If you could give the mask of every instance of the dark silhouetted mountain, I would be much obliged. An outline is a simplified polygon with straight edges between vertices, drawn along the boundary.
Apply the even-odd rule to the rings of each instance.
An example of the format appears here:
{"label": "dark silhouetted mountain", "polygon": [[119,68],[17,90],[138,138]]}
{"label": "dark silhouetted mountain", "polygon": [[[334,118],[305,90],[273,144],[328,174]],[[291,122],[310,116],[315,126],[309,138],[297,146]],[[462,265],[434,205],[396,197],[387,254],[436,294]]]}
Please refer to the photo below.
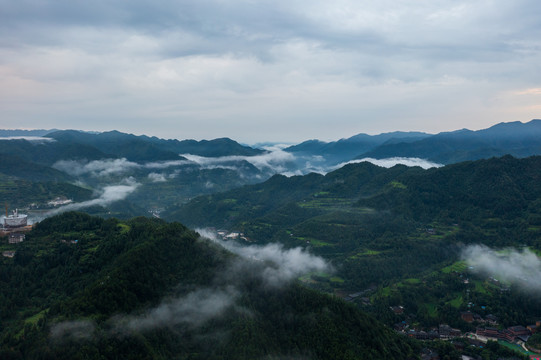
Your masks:
{"label": "dark silhouetted mountain", "polygon": [[34,181],[53,181],[64,182],[73,181],[73,178],[65,173],[50,167],[34,163],[28,162],[16,155],[0,154],[0,173],[22,179]]}
{"label": "dark silhouetted mountain", "polygon": [[13,155],[21,158],[28,162],[50,166],[60,160],[94,160],[106,158],[110,156],[92,146],[87,144],[70,142],[46,141],[30,141],[22,139],[14,140],[4,140],[0,139],[0,154]]}
{"label": "dark silhouetted mountain", "polygon": [[356,157],[360,159],[367,158],[416,157],[447,164],[470,160],[474,160],[509,154],[516,157],[524,157],[541,154],[541,120],[533,120],[527,123],[515,122],[497,124],[485,130],[473,131],[464,129],[458,131],[441,133],[413,142],[398,142],[386,143]]}
{"label": "dark silhouetted mountain", "polygon": [[78,143],[90,145],[102,151],[117,157],[124,157],[132,161],[150,161],[173,160],[183,159],[178,154],[187,153],[203,156],[216,157],[222,156],[239,155],[245,156],[256,155],[264,152],[261,150],[243,146],[232,140],[227,138],[197,141],[193,140],[165,140],[154,137],[140,136],[113,131],[94,134],[77,131],[70,130],[66,131],[60,131],[49,134],[48,136],[62,142]]}
{"label": "dark silhouetted mountain", "polygon": [[120,157],[125,158],[131,161],[151,161],[178,160],[182,158],[177,153],[162,149],[143,138],[130,134],[126,134],[116,131],[107,132],[94,134],[71,130],[59,131],[48,134],[48,137],[56,139],[58,142],[68,144],[82,144],[96,148],[105,153],[113,155],[108,157]]}
{"label": "dark silhouetted mountain", "polygon": [[404,142],[415,141],[430,136],[429,134],[418,132],[391,132],[375,135],[359,134],[346,139],[342,139],[334,142],[324,142],[317,140],[309,140],[297,145],[286,148],[285,151],[307,155],[323,156],[329,163],[336,164],[350,160],[359,154],[370,150],[387,142],[400,141]]}
{"label": "dark silhouetted mountain", "polygon": [[193,140],[169,140],[159,139],[155,137],[147,138],[147,139],[157,146],[163,149],[181,154],[191,154],[209,157],[216,157],[237,155],[242,156],[252,156],[264,153],[263,150],[251,148],[251,147],[242,145],[228,138],[220,138],[212,140],[203,140],[199,141]]}
{"label": "dark silhouetted mountain", "polygon": [[57,129],[45,130],[44,129],[38,130],[24,130],[17,129],[13,130],[0,130],[0,137],[25,137],[29,136],[34,137],[42,137],[52,132],[57,131]]}

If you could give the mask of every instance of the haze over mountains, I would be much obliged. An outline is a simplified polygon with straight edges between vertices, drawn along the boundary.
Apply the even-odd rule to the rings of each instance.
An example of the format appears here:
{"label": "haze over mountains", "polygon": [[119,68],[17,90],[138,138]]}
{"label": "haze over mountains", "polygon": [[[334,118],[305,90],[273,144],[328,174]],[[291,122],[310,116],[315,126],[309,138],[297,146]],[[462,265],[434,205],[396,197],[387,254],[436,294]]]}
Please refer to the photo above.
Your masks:
{"label": "haze over mountains", "polygon": [[[477,131],[461,130],[433,135],[420,132],[394,132],[377,135],[358,134],[349,138],[331,142],[311,140],[289,147],[271,146],[264,148],[253,148],[226,138],[210,140],[168,140],[122,133],[115,131],[96,133],[71,130],[2,130],[0,143],[1,173],[18,181],[62,182],[81,186],[94,193],[82,207],[92,204],[118,206],[125,215],[115,211],[116,216],[130,216],[144,214],[150,210],[159,212],[186,202],[198,195],[214,193],[261,182],[276,174],[291,176],[313,172],[325,174],[351,162],[369,161],[388,168],[398,163],[428,168],[456,162],[509,154],[520,158],[541,153],[541,120],[533,120],[527,123],[514,122],[498,124],[488,129]],[[24,201],[8,195],[7,200],[14,206],[25,206]],[[123,191],[116,196],[108,196],[118,189]],[[57,195],[72,197],[68,191]],[[116,202],[127,200],[121,206]]]}
{"label": "haze over mountains", "polygon": [[[471,310],[479,317],[496,316],[504,327],[533,323],[541,317],[538,279],[541,274],[536,254],[541,252],[541,178],[540,119],[525,123],[504,123],[479,131],[462,130],[434,135],[397,132],[373,136],[362,134],[333,142],[309,141],[287,148],[275,145],[259,149],[225,139],[205,141],[160,139],[117,132],[95,133],[57,130],[40,136],[23,131],[2,133],[8,137],[0,139],[0,193],[11,208],[21,208],[39,223],[22,244],[0,244],[4,255],[0,262],[0,285],[1,357],[12,358],[115,358],[117,353],[167,359],[180,354],[194,358],[250,358],[268,355],[322,359],[343,358],[415,358],[424,345],[397,335],[388,328],[397,324],[424,333],[449,324],[462,334],[484,323],[464,323],[460,314]],[[489,344],[483,356],[490,359],[515,353]],[[459,359],[454,345],[429,343],[451,359]],[[503,276],[493,261],[505,263],[505,286],[493,279]],[[192,227],[213,241],[205,240],[176,221]],[[480,349],[464,346],[466,354],[480,356]]]}

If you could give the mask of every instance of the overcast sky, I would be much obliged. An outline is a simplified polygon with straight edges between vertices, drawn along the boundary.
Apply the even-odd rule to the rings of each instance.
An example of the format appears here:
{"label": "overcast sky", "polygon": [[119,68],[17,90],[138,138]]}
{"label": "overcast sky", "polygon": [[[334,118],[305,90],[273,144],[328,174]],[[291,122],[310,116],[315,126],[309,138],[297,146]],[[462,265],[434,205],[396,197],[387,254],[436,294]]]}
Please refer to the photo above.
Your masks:
{"label": "overcast sky", "polygon": [[126,132],[170,138],[208,139],[227,136],[242,142],[273,141],[295,142],[311,138],[334,140],[363,132],[373,134],[396,130],[445,131],[463,128],[482,129],[499,122],[528,121],[541,115],[541,0],[359,0],[351,1],[287,0],[201,0],[185,1],[163,0],[0,0],[0,128],[70,128],[102,131],[115,129]]}

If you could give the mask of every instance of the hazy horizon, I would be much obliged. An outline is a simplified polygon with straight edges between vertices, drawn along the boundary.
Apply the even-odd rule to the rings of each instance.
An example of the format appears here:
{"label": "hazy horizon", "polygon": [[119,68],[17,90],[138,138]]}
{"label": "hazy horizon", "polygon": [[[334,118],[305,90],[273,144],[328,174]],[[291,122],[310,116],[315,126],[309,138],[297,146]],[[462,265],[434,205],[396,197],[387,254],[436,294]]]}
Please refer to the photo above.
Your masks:
{"label": "hazy horizon", "polygon": [[435,133],[464,128],[476,130],[501,122],[541,118],[541,71],[539,65],[541,50],[541,3],[534,0],[458,1],[442,0],[411,3],[387,0],[378,2],[346,0],[335,2],[297,0],[292,2],[203,0],[198,2],[168,0],[157,3],[146,0],[79,2],[63,0],[19,1],[0,0],[0,108],[3,126],[9,128],[49,128],[106,131],[115,129],[124,132],[153,135],[161,138],[194,139],[229,137],[245,143],[277,140],[294,143],[313,138],[332,140],[360,133],[376,134],[397,130]]}

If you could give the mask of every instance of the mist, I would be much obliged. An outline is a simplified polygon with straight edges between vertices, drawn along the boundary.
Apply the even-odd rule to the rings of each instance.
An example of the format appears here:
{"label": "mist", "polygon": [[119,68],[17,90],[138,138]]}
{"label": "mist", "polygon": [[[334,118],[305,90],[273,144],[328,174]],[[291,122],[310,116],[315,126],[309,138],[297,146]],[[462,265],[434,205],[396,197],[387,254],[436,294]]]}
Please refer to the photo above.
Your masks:
{"label": "mist", "polygon": [[160,305],[155,308],[149,310],[142,315],[137,316],[135,315],[111,318],[110,322],[114,323],[113,332],[119,334],[134,332],[149,331],[154,329],[182,325],[194,328],[199,327],[209,320],[218,317],[228,311],[233,309],[235,302],[238,297],[238,292],[232,285],[221,289],[213,288],[209,288],[199,289],[184,296],[163,301]]}
{"label": "mist", "polygon": [[167,180],[165,175],[164,174],[156,173],[151,173],[149,174],[148,175],[148,179],[153,182],[166,182]]}
{"label": "mist", "polygon": [[237,155],[217,157],[207,157],[190,154],[180,154],[185,158],[198,164],[203,167],[212,166],[239,161],[247,161],[261,171],[271,171],[275,173],[280,173],[289,171],[295,160],[295,156],[282,150],[279,146],[264,148],[268,151],[260,155],[250,156],[243,156]]}
{"label": "mist", "polygon": [[0,137],[0,141],[17,140],[25,140],[31,142],[38,143],[51,142],[55,142],[56,140],[52,138],[33,136],[12,136],[8,137]]}
{"label": "mist", "polygon": [[509,248],[497,251],[486,246],[482,245],[475,245],[464,248],[460,257],[472,268],[471,271],[478,273],[520,286],[524,290],[537,293],[541,293],[541,261],[537,255],[527,248],[520,250]]}
{"label": "mist", "polygon": [[99,191],[99,197],[87,201],[65,205],[45,213],[45,217],[56,215],[68,211],[74,211],[93,206],[106,206],[117,201],[123,200],[141,185],[131,178],[129,178],[124,180],[123,184],[106,186]]}
{"label": "mist", "polygon": [[348,164],[352,164],[364,162],[369,162],[373,164],[381,167],[390,168],[394,166],[399,164],[404,165],[409,167],[413,167],[418,166],[424,169],[442,167],[444,164],[435,163],[424,159],[416,158],[393,157],[393,158],[378,159],[370,158],[357,159],[342,163],[334,167],[333,169],[337,169],[342,167]]}
{"label": "mist", "polygon": [[195,229],[201,236],[216,243],[247,260],[256,262],[260,267],[258,274],[266,285],[277,287],[281,286],[304,274],[311,272],[333,272],[332,267],[322,258],[311,254],[302,248],[285,249],[281,244],[273,243],[262,246],[250,245],[252,246],[244,246],[234,241],[224,241],[218,238],[213,232],[206,229]]}
{"label": "mist", "polygon": [[178,160],[157,162],[153,162],[141,164],[127,160],[126,158],[121,158],[119,159],[106,159],[90,161],[91,162],[76,160],[61,160],[56,162],[52,167],[56,169],[67,173],[73,176],[79,176],[88,174],[95,177],[102,177],[117,174],[121,174],[136,169],[162,169],[187,165],[192,165],[195,163],[184,160]]}
{"label": "mist", "polygon": [[[173,327],[177,329],[187,328],[196,329],[210,321],[232,312],[253,315],[250,311],[239,304],[246,279],[258,279],[261,288],[273,291],[288,284],[303,274],[314,271],[331,272],[333,268],[322,258],[310,254],[302,248],[284,249],[280,244],[271,244],[264,246],[244,246],[230,241],[226,242],[217,238],[214,233],[205,229],[199,229],[200,241],[212,241],[240,256],[231,258],[223,270],[216,274],[210,286],[202,287],[185,294],[164,299],[160,304],[139,314],[116,315],[106,321],[111,330],[101,335],[106,337],[127,336],[137,332],[144,332],[156,329]],[[93,337],[95,332],[95,324],[84,320],[79,321],[67,321],[54,325],[51,329],[50,336],[54,339],[63,339],[67,338],[85,340]]]}
{"label": "mist", "polygon": [[87,340],[92,338],[96,327],[95,323],[91,321],[87,320],[77,320],[73,321],[66,321],[59,323],[55,324],[51,327],[50,334],[51,339],[62,342],[62,341],[73,340]]}

